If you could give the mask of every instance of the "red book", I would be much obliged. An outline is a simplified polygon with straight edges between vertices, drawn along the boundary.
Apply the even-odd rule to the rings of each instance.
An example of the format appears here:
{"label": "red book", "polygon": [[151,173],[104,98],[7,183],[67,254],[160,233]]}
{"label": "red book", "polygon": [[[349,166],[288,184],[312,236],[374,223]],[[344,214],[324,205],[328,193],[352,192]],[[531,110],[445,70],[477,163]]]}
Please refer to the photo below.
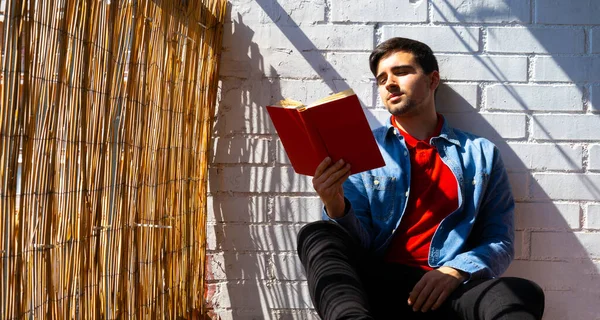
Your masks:
{"label": "red book", "polygon": [[334,162],[342,159],[351,165],[351,173],[357,173],[379,167],[384,166],[385,164],[356,94],[350,89],[322,99],[306,107],[299,102],[287,99],[282,101],[276,106],[267,106],[267,110],[295,172],[306,175],[313,176],[317,167],[328,155]]}

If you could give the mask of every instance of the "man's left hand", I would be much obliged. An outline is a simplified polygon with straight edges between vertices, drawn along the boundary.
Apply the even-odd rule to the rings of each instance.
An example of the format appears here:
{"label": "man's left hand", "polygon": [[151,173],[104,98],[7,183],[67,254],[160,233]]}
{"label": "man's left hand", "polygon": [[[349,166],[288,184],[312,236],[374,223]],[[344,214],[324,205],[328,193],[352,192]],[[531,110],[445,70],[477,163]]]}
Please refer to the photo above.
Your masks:
{"label": "man's left hand", "polygon": [[440,268],[427,272],[419,281],[415,286],[409,295],[408,304],[412,306],[414,311],[418,311],[425,312],[439,308],[452,292],[466,279],[466,275],[457,269],[442,266]]}

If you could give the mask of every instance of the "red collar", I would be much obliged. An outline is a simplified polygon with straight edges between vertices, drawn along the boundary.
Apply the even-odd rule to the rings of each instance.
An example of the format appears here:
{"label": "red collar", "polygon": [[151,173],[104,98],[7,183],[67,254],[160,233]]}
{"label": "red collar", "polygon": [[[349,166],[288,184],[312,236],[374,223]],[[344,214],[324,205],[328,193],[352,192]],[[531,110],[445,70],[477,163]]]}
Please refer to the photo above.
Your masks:
{"label": "red collar", "polygon": [[408,133],[401,129],[397,124],[392,114],[391,118],[391,122],[396,129],[401,133],[405,140],[408,147],[414,148],[420,142],[430,145],[430,140],[432,137],[436,137],[440,135],[442,127],[444,122],[444,118],[438,112],[437,117],[437,124],[433,134],[424,140],[419,140],[412,136]]}

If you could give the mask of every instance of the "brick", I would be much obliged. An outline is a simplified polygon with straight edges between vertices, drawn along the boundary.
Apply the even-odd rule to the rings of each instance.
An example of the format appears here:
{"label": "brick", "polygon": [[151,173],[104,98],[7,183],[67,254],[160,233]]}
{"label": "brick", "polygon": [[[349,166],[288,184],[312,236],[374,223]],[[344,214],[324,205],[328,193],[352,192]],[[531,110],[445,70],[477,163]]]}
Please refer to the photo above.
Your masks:
{"label": "brick", "polygon": [[374,83],[370,81],[354,81],[350,79],[348,80],[334,80],[331,86],[322,81],[300,80],[273,80],[272,90],[272,94],[276,96],[271,103],[275,103],[284,98],[290,98],[308,104],[312,103],[320,99],[332,94],[343,91],[350,88],[356,93],[359,99],[365,107],[373,105],[373,93]]}
{"label": "brick", "polygon": [[296,235],[300,227],[287,225],[247,225],[229,224],[227,225],[219,225],[214,228],[215,232],[216,243],[215,250],[232,251],[263,251],[267,252],[292,251],[296,251]]}
{"label": "brick", "polygon": [[226,21],[229,22],[233,21],[246,27],[252,28],[259,24],[275,24],[279,26],[283,26],[311,24],[318,22],[323,22],[325,18],[325,0],[297,1],[293,0],[273,1],[265,1],[239,0],[237,1],[232,1],[229,7],[230,13],[226,15]]}
{"label": "brick", "polygon": [[502,155],[507,170],[515,171],[528,170],[550,170],[573,171],[579,171],[583,170],[583,147],[579,145],[565,144],[545,144],[523,143],[511,143],[507,144],[499,143],[498,147]]}
{"label": "brick", "polygon": [[227,194],[223,194],[221,195],[215,195],[207,197],[207,203],[208,221],[225,222],[238,222],[259,223],[268,222],[268,196],[235,196]]}
{"label": "brick", "polygon": [[365,81],[375,79],[369,68],[369,53],[330,53],[327,60],[331,63],[331,69],[327,72],[335,79],[347,79],[355,81],[360,80]]}
{"label": "brick", "polygon": [[221,78],[221,85],[219,105],[219,111],[224,111],[220,109],[237,109],[241,106],[261,107],[270,103],[272,87],[277,87],[268,79],[250,80],[235,78]]}
{"label": "brick", "polygon": [[207,280],[234,280],[257,279],[269,279],[270,277],[268,270],[269,266],[269,258],[266,254],[248,253],[220,253],[207,255],[209,266],[207,269]]}
{"label": "brick", "polygon": [[235,167],[213,168],[209,169],[210,192],[246,192],[259,193],[282,192],[294,192],[313,193],[314,190],[312,186],[311,177],[296,174],[291,167]]}
{"label": "brick", "polygon": [[321,319],[316,311],[312,311],[308,310],[304,311],[294,310],[278,310],[271,313],[273,314],[272,319],[283,320],[319,320]]}
{"label": "brick", "polygon": [[573,260],[569,261],[528,261],[521,260],[514,261],[503,276],[520,277],[534,281],[546,291],[562,290],[561,291],[589,288],[596,278],[598,274],[598,270],[596,266],[588,261]]}
{"label": "brick", "polygon": [[485,89],[486,101],[486,109],[491,110],[540,111],[582,111],[584,107],[583,102],[583,88],[571,85],[562,86],[556,85],[525,85],[516,84],[512,85],[494,85],[490,86]]}
{"label": "brick", "polygon": [[333,80],[333,91],[329,92],[331,93],[343,91],[347,89],[352,88],[357,95],[363,106],[367,108],[376,106],[377,97],[374,96],[374,92],[376,91],[376,85],[373,77],[367,81],[365,80],[356,80],[352,79],[342,80]]}
{"label": "brick", "polygon": [[600,120],[600,115],[537,115],[533,117],[533,138],[543,140],[568,140],[572,141],[591,140],[600,140],[600,131],[597,127]]}
{"label": "brick", "polygon": [[[211,319],[228,320],[232,320],[237,319],[234,310],[219,310],[209,309],[208,307],[212,306],[213,302],[209,299],[205,299],[207,300],[207,313],[209,318]],[[207,287],[209,289],[213,287],[215,287],[215,285],[208,284]]]}
{"label": "brick", "polygon": [[589,162],[588,169],[595,171],[596,171],[600,170],[600,145],[596,144],[589,146]]}
{"label": "brick", "polygon": [[531,253],[532,257],[541,258],[559,258],[557,259],[576,258],[597,259],[600,255],[600,246],[596,245],[600,242],[600,233],[587,233],[577,232],[573,233],[563,232],[532,232],[531,239]]}
{"label": "brick", "polygon": [[522,28],[488,27],[487,46],[487,52],[493,52],[516,53],[534,53],[553,54],[557,53],[564,54],[579,54],[585,52],[585,38],[583,29],[551,28]]}
{"label": "brick", "polygon": [[568,2],[559,0],[536,0],[536,11],[537,23],[548,24],[563,24],[567,25],[590,24],[598,24],[600,21],[598,18],[600,15],[600,8],[595,0],[573,0]]}
{"label": "brick", "polygon": [[517,203],[515,210],[515,221],[517,229],[536,229],[559,230],[577,229],[580,228],[580,208],[578,204],[568,203]]}
{"label": "brick", "polygon": [[427,44],[434,52],[477,52],[480,50],[479,45],[480,32],[479,28],[471,27],[454,26],[450,27],[415,27],[393,26],[384,26],[382,29],[382,39],[386,40],[393,37],[404,37],[420,41]]}
{"label": "brick", "polygon": [[532,187],[532,196],[536,199],[571,200],[597,201],[600,197],[600,174],[571,174],[549,173],[534,174],[535,182]]}
{"label": "brick", "polygon": [[374,37],[374,25],[317,25],[295,26],[277,26],[272,24],[259,26],[251,28],[244,26],[238,27],[238,25],[226,24],[224,31],[223,48],[227,50],[247,52],[250,47],[246,41],[239,41],[242,39],[251,39],[252,43],[262,50],[268,48],[273,49],[302,51],[321,50],[360,50],[369,51],[373,49]]}
{"label": "brick", "polygon": [[276,153],[275,158],[276,156],[275,162],[278,164],[287,165],[291,165],[291,163],[283,145],[280,139],[277,139],[275,142]]}
{"label": "brick", "polygon": [[441,113],[455,113],[476,112],[476,108],[478,105],[478,86],[474,84],[443,83],[442,83],[441,83],[436,94],[436,110]]}
{"label": "brick", "polygon": [[591,36],[591,52],[594,53],[600,53],[600,27],[597,27],[593,29],[592,28],[590,38]]}
{"label": "brick", "polygon": [[526,237],[526,236],[523,231],[515,231],[514,245],[515,255],[514,254],[515,259],[524,259],[528,257],[528,248],[526,248],[526,245],[524,237]]}
{"label": "brick", "polygon": [[533,80],[538,81],[574,82],[600,82],[600,57],[537,57],[534,61],[534,65]]}
{"label": "brick", "polygon": [[296,197],[280,196],[274,198],[273,215],[274,222],[309,222],[321,220],[321,215],[323,208],[323,204],[319,197]]}
{"label": "brick", "polygon": [[240,308],[240,309],[237,308],[233,309],[227,309],[213,310],[213,312],[209,314],[210,319],[227,320],[236,320],[240,319],[244,320],[267,319],[266,317],[265,310],[259,309]]}
{"label": "brick", "polygon": [[475,113],[466,115],[462,114],[447,114],[445,115],[451,125],[458,128],[484,137],[494,141],[501,141],[505,139],[523,139],[526,135],[526,118],[524,115],[510,114]]}
{"label": "brick", "polygon": [[265,107],[268,103],[261,106],[240,106],[236,108],[220,107],[219,108],[215,117],[214,131],[217,135],[244,134],[242,133],[257,134],[276,134],[276,131],[269,117]]}
{"label": "brick", "polygon": [[[307,284],[303,282],[299,283],[267,283],[263,281],[242,281],[244,282],[230,283],[221,285],[217,295],[213,298],[214,305],[220,308],[230,308],[254,310],[258,306],[267,306],[272,309],[298,309],[311,307],[312,305]],[[247,319],[267,319],[270,315],[266,314],[257,318],[244,318]]]}
{"label": "brick", "polygon": [[277,87],[267,79],[255,80],[251,80],[232,78],[222,78],[221,87],[221,97],[216,111],[214,129],[215,134],[220,136],[238,133],[266,134],[276,132],[264,107],[272,102],[272,92],[277,92]]}
{"label": "brick", "polygon": [[[574,291],[545,291],[545,305],[544,320],[584,319],[597,319],[599,307],[598,304],[599,294],[586,291],[572,290]],[[594,282],[598,286],[598,281],[596,278]]]}
{"label": "brick", "polygon": [[594,112],[600,112],[600,86],[595,86],[591,87],[591,110]]}
{"label": "brick", "polygon": [[522,201],[529,198],[529,194],[528,188],[529,180],[529,174],[519,173],[515,173],[509,172],[508,175],[509,183],[510,183],[513,196],[516,201]]}
{"label": "brick", "polygon": [[600,205],[596,204],[589,204],[587,207],[587,212],[586,219],[585,228],[592,229],[600,229]]}
{"label": "brick", "polygon": [[531,21],[530,16],[530,0],[470,0],[466,1],[462,0],[432,0],[433,20],[435,22],[470,23],[474,22],[491,23],[528,23]]}
{"label": "brick", "polygon": [[333,22],[344,22],[348,21],[355,22],[427,22],[427,1],[406,1],[384,0],[331,0],[331,10]]}
{"label": "brick", "polygon": [[220,72],[220,77],[257,78],[270,77],[275,78],[279,77],[290,78],[310,78],[315,79],[330,78],[331,66],[325,59],[322,53],[315,51],[307,51],[301,52],[294,50],[263,49],[253,48],[249,54],[245,51],[239,51],[225,50],[222,52]]}
{"label": "brick", "polygon": [[302,280],[306,280],[303,267],[297,255],[295,254],[287,254],[285,255],[275,255],[273,258],[273,268],[275,279],[284,281],[291,280],[295,281]]}
{"label": "brick", "polygon": [[218,137],[214,139],[212,147],[213,153],[212,163],[237,164],[265,164],[269,162],[269,154],[271,142],[270,139],[260,138],[233,137],[229,138],[220,138]]}
{"label": "brick", "polygon": [[478,55],[461,56],[440,54],[442,55],[437,55],[441,76],[443,80],[489,81],[527,81],[527,57],[521,57],[496,56]]}
{"label": "brick", "polygon": [[207,224],[206,229],[206,246],[207,250],[216,250],[217,246],[216,230],[217,226],[213,224]]}

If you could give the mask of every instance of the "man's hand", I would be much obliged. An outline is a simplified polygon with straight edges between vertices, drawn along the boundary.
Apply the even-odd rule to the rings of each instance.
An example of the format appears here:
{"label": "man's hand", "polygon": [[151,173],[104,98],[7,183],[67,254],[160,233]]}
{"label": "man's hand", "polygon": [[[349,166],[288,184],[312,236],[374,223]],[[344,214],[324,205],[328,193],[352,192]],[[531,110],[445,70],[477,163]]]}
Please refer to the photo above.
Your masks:
{"label": "man's hand", "polygon": [[334,219],[342,217],[345,213],[345,209],[344,194],[342,186],[343,182],[350,176],[350,165],[341,160],[331,165],[331,159],[328,157],[321,162],[317,168],[312,181],[314,188],[325,205],[328,216]]}
{"label": "man's hand", "polygon": [[466,279],[466,275],[460,271],[450,267],[443,267],[433,270],[426,273],[415,286],[409,295],[408,304],[412,306],[414,311],[418,311],[425,312],[439,308],[452,292]]}

